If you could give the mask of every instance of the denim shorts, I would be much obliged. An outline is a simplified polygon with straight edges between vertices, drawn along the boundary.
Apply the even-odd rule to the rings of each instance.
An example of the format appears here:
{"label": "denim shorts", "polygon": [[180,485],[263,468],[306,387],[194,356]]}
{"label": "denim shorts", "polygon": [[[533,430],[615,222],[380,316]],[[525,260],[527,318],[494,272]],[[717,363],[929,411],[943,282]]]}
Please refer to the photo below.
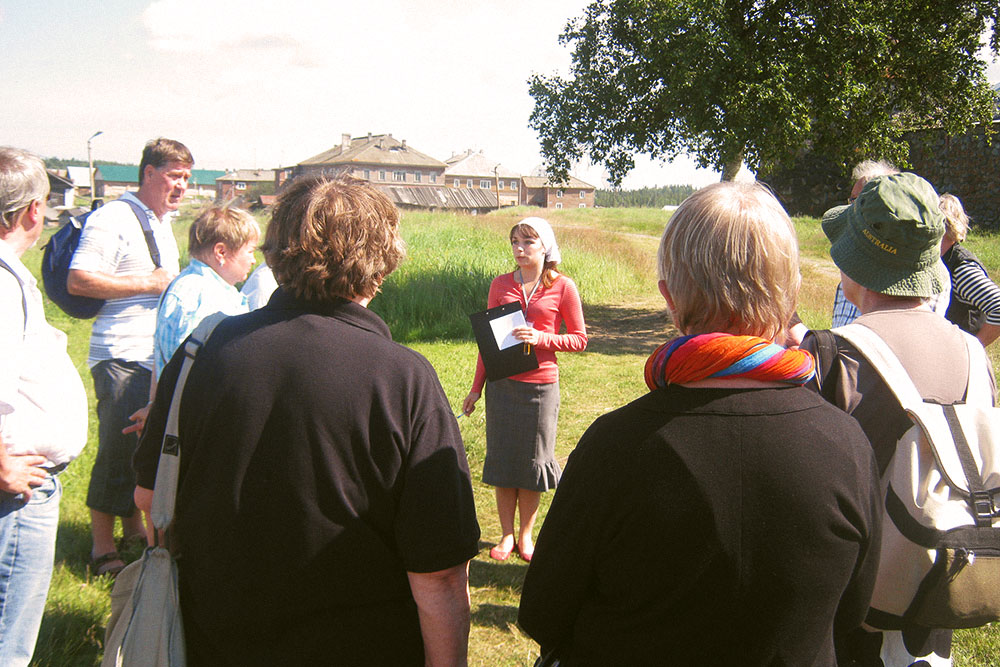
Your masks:
{"label": "denim shorts", "polygon": [[99,445],[91,475],[86,504],[90,508],[107,514],[125,517],[131,516],[135,508],[133,497],[135,485],[135,474],[132,467],[132,458],[138,444],[137,433],[122,434],[122,429],[132,424],[128,417],[148,402],[151,371],[138,363],[113,359],[100,362],[91,368],[97,402]]}

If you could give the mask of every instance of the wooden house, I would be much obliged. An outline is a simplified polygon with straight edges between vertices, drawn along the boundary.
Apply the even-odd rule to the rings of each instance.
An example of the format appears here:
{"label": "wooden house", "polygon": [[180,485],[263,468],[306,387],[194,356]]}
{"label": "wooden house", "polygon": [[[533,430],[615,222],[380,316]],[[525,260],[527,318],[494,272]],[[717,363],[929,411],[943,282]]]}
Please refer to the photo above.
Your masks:
{"label": "wooden house", "polygon": [[554,182],[547,177],[527,176],[521,178],[521,187],[520,204],[553,209],[574,208],[593,208],[595,204],[595,187],[574,177],[569,177],[568,181],[563,183]]}
{"label": "wooden house", "polygon": [[303,161],[290,169],[279,169],[276,178],[279,189],[291,179],[304,175],[320,173],[336,176],[345,175],[369,182],[385,194],[400,208],[461,210],[476,213],[497,208],[497,198],[493,191],[480,189],[473,193],[459,193],[445,186],[446,164],[407,145],[406,140],[396,140],[391,134],[373,135],[352,138],[350,134],[343,134],[339,145]]}
{"label": "wooden house", "polygon": [[494,192],[501,206],[513,206],[519,204],[520,182],[520,175],[508,169],[496,161],[484,155],[482,151],[475,152],[470,149],[446,159],[445,185],[458,190],[488,190]]}
{"label": "wooden house", "polygon": [[225,173],[223,176],[216,178],[216,200],[223,202],[228,202],[240,197],[245,198],[249,192],[253,194],[253,200],[262,195],[272,195],[277,188],[275,170],[251,169],[237,169],[237,170]]}

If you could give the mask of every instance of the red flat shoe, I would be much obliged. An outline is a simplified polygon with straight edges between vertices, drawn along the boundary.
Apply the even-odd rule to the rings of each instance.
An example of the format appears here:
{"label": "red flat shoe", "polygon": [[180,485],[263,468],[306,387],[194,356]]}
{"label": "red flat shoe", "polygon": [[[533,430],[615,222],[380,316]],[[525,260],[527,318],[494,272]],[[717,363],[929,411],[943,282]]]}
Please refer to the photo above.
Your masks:
{"label": "red flat shoe", "polygon": [[533,555],[533,551],[528,553],[527,553],[520,551],[518,552],[520,557],[520,558],[526,562],[530,563],[532,559]]}
{"label": "red flat shoe", "polygon": [[495,560],[502,562],[508,560],[512,552],[517,551],[517,545],[515,542],[513,546],[510,550],[503,550],[500,545],[497,545],[490,550],[490,557]]}

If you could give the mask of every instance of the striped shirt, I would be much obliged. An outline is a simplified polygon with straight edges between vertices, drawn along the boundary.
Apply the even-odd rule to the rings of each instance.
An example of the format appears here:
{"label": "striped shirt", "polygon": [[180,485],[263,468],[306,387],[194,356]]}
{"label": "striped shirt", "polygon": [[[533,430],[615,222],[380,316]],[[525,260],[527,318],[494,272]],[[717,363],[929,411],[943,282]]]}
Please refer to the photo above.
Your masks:
{"label": "striped shirt", "polygon": [[[88,219],[70,266],[71,269],[114,276],[147,275],[155,270],[141,226],[132,208],[122,201],[115,200],[95,211]],[[160,295],[142,294],[130,297],[108,300],[99,312],[93,325],[88,362],[90,368],[102,361],[113,359],[137,362],[151,370],[153,366],[153,336],[156,324],[156,309]],[[148,207],[142,204],[147,213],[164,269],[173,274],[179,272],[179,254],[171,226],[172,214],[166,214],[161,222]],[[131,192],[121,196],[141,203]]]}
{"label": "striped shirt", "polygon": [[972,306],[985,315],[985,323],[1000,326],[1000,288],[989,277],[985,270],[980,264],[973,262],[964,262],[956,268],[952,276],[952,289],[954,297],[964,304]]}

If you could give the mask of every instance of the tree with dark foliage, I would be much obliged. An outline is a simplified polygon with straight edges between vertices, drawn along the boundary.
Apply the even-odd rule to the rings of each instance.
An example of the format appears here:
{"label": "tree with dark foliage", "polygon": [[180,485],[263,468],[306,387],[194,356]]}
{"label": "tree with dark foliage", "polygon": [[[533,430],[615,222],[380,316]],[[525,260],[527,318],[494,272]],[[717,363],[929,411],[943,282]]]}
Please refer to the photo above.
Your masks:
{"label": "tree with dark foliage", "polygon": [[1000,9],[996,0],[891,0],[601,0],[590,4],[583,16],[570,21],[559,40],[573,49],[570,77],[536,74],[528,81],[535,104],[529,125],[537,131],[551,175],[564,178],[572,162],[585,156],[607,168],[613,185],[632,169],[635,152],[666,161],[689,151],[701,166],[722,170],[724,180],[732,178],[744,160],[753,171],[789,165],[803,149],[818,152],[846,165],[872,154],[905,165],[907,149],[900,136],[910,128],[936,126],[954,134],[992,118],[995,96],[985,79],[985,63],[977,58],[981,36],[993,28],[988,49],[1000,55],[1000,36],[996,30]]}

